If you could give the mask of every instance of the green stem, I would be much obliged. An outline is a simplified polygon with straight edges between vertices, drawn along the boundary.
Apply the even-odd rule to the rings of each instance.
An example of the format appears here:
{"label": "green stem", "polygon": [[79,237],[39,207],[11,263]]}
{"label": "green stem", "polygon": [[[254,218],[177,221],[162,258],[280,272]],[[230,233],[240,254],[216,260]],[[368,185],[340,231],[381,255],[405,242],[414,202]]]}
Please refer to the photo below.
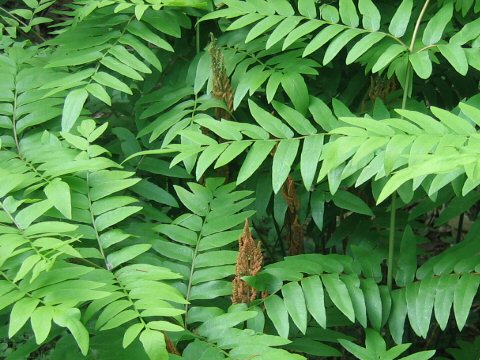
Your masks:
{"label": "green stem", "polygon": [[[389,230],[388,258],[387,261],[387,286],[391,291],[393,280],[393,273],[395,242],[396,216],[396,192],[394,192],[391,199],[390,219]],[[403,97],[402,98],[402,110],[406,108],[406,103],[411,91],[413,76],[413,70],[410,62],[408,62],[406,72]],[[409,53],[413,52],[420,25],[429,4],[430,0],[426,0],[417,19],[412,36],[409,48]]]}
{"label": "green stem", "polygon": [[197,22],[196,27],[196,34],[195,38],[196,44],[196,54],[199,54],[200,52],[200,22]]}
{"label": "green stem", "polygon": [[395,245],[395,234],[396,212],[396,193],[393,193],[391,200],[390,220],[389,239],[388,255],[387,270],[387,285],[388,289],[392,290],[393,270],[394,251]]}

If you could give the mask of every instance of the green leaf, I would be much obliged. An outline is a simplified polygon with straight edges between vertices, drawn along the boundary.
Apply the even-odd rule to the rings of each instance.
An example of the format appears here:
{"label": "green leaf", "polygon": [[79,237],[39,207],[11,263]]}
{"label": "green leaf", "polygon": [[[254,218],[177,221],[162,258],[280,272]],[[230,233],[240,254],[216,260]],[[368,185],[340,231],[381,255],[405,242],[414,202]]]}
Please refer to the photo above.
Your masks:
{"label": "green leaf", "polygon": [[316,130],[314,126],[310,124],[310,121],[305,118],[302,114],[295,110],[279,102],[273,101],[272,103],[275,109],[284,120],[297,132],[302,135],[311,135],[316,133]]}
{"label": "green leaf", "polygon": [[139,206],[123,206],[125,207],[118,208],[105,213],[101,215],[95,219],[95,224],[98,231],[102,231],[111,226],[116,224],[121,221],[134,214],[143,208]]}
{"label": "green leaf", "polygon": [[115,252],[108,255],[107,260],[112,269],[134,258],[147,251],[151,248],[151,244],[138,244],[125,247]]}
{"label": "green leaf", "polygon": [[361,360],[373,360],[374,358],[372,354],[366,349],[348,340],[342,339],[338,339],[339,343],[349,352]]}
{"label": "green leaf", "polygon": [[62,127],[62,131],[69,132],[79,117],[85,103],[88,97],[88,92],[83,88],[71,91],[67,96],[65,100],[62,116],[62,122],[61,120]]}
{"label": "green leaf", "polygon": [[298,3],[298,9],[301,15],[312,19],[316,18],[317,13],[316,12],[316,5],[314,0],[299,0]]}
{"label": "green leaf", "polygon": [[365,301],[366,307],[367,312],[370,323],[375,330],[380,331],[382,323],[382,303],[379,289],[373,278],[367,278],[361,282],[362,289],[365,297]]}
{"label": "green leaf", "polygon": [[335,38],[329,45],[326,50],[325,55],[323,61],[323,65],[328,64],[347,44],[357,36],[363,33],[363,31],[358,29],[347,29]]}
{"label": "green leaf", "polygon": [[407,313],[407,307],[405,297],[405,288],[401,288],[392,292],[392,311],[388,321],[390,331],[395,342],[398,344],[402,343],[403,335],[405,327],[405,321]]}
{"label": "green leaf", "polygon": [[272,27],[278,23],[283,20],[283,16],[279,16],[273,15],[274,16],[269,16],[260,21],[252,28],[250,30],[247,35],[245,39],[245,43],[247,43],[253,40],[267,31]]}
{"label": "green leaf", "polygon": [[45,187],[44,191],[47,197],[56,208],[68,219],[72,219],[71,206],[71,197],[70,188],[68,184],[60,180],[54,180]]}
{"label": "green leaf", "polygon": [[434,350],[430,350],[428,351],[424,351],[418,352],[414,354],[404,357],[397,359],[400,360],[427,360],[431,358],[435,355],[436,351]]}
{"label": "green leaf", "polygon": [[216,162],[214,168],[216,169],[229,163],[237,157],[243,152],[244,152],[246,148],[253,143],[250,141],[235,141],[230,144],[219,157]]}
{"label": "green leaf", "polygon": [[100,85],[96,83],[91,83],[86,86],[85,89],[92,95],[106,104],[106,105],[111,106],[111,99],[109,95],[104,88]]}
{"label": "green leaf", "polygon": [[448,0],[442,7],[429,21],[424,31],[422,40],[424,45],[432,45],[436,43],[441,40],[443,32],[445,28],[450,21],[453,15],[453,2]]}
{"label": "green leaf", "polygon": [[300,113],[305,114],[308,108],[309,104],[309,93],[304,79],[299,73],[293,72],[287,72],[282,78],[281,83],[283,88],[294,105],[294,106]]}
{"label": "green leaf", "polygon": [[128,86],[124,83],[111,75],[107,73],[99,71],[91,78],[100,84],[120,91],[128,94],[132,95],[132,92]]}
{"label": "green leaf", "polygon": [[169,356],[167,351],[165,342],[165,338],[162,332],[146,329],[140,334],[140,340],[144,348],[144,349],[150,360],[168,360]]}
{"label": "green leaf", "polygon": [[309,110],[313,117],[316,122],[326,131],[330,131],[338,126],[339,122],[335,117],[330,109],[321,99],[312,97],[310,105]]}
{"label": "green leaf", "polygon": [[360,198],[356,196],[349,192],[341,190],[338,190],[333,197],[333,201],[335,205],[341,208],[361,214],[369,216],[373,216],[373,212],[365,202]]}
{"label": "green leaf", "polygon": [[194,213],[201,216],[205,216],[207,214],[208,204],[208,199],[203,198],[194,194],[183,188],[177,185],[174,185],[174,188],[181,202],[190,210]]}
{"label": "green leaf", "polygon": [[248,100],[250,111],[252,115],[259,125],[270,133],[274,136],[278,138],[290,138],[294,136],[293,131],[286,125],[281,121],[257,105],[251,100]]}
{"label": "green leaf", "polygon": [[102,58],[100,62],[103,65],[119,74],[123,75],[132,79],[142,81],[143,77],[135,70],[112,57],[107,56],[103,58]]}
{"label": "green leaf", "polygon": [[372,72],[375,73],[383,69],[402,53],[406,51],[406,49],[403,45],[397,44],[392,44],[379,56],[372,69]]}
{"label": "green leaf", "polygon": [[445,58],[454,68],[457,72],[464,76],[468,73],[468,62],[465,51],[460,45],[454,44],[442,44],[437,46],[440,52]]}
{"label": "green leaf", "polygon": [[440,277],[437,286],[434,304],[434,314],[437,321],[443,332],[446,329],[454,299],[454,293],[456,285],[458,281],[458,276],[453,276],[449,274]]}
{"label": "green leaf", "polygon": [[289,139],[281,140],[275,152],[272,169],[272,186],[275,193],[276,193],[280,190],[288,176],[292,165],[296,157],[299,145],[299,140]]}
{"label": "green leaf", "polygon": [[35,298],[25,297],[20,300],[14,303],[13,307],[10,313],[10,318],[8,330],[8,335],[11,339],[23,326],[28,320],[36,308],[40,301]]}
{"label": "green leaf", "polygon": [[[409,55],[409,60],[415,72],[419,77],[423,79],[427,79],[431,76],[432,72],[432,63],[430,59],[429,52],[427,49],[422,51],[418,52]],[[468,63],[467,66],[468,68]]]}
{"label": "green leaf", "polygon": [[360,288],[360,280],[356,274],[350,274],[342,276],[342,280],[345,284],[348,290],[350,298],[352,302],[355,314],[355,317],[362,327],[367,328],[367,311],[364,293]]}
{"label": "green leaf", "polygon": [[398,286],[406,286],[406,284],[411,283],[414,279],[417,268],[417,241],[415,235],[412,230],[410,226],[406,226],[403,236],[401,240],[396,269],[395,280]]}
{"label": "green leaf", "polygon": [[61,309],[58,307],[55,309],[53,318],[54,322],[60,326],[68,328],[68,329],[73,336],[81,351],[84,356],[86,356],[88,352],[89,344],[89,334],[87,330],[84,326],[80,321],[80,311],[77,309]]}
{"label": "green leaf", "polygon": [[282,51],[289,47],[292,44],[297,40],[303,36],[304,36],[312,32],[318,28],[324,23],[316,19],[314,19],[306,22],[302,24],[296,28],[291,32],[288,35],[284,41],[282,48]]}
{"label": "green leaf", "polygon": [[358,27],[359,23],[359,18],[357,13],[356,8],[352,0],[340,0],[339,3],[339,11],[342,22],[347,25],[354,28]]}
{"label": "green leaf", "polygon": [[249,151],[244,162],[241,167],[238,174],[237,179],[237,185],[241,183],[248,179],[260,166],[264,161],[270,153],[276,143],[273,141],[256,141]]}
{"label": "green leaf", "polygon": [[348,53],[346,60],[347,65],[352,63],[355,61],[366,52],[374,45],[383,39],[386,35],[383,33],[378,32],[374,32],[369,34],[364,37],[353,46]]}
{"label": "green leaf", "polygon": [[464,274],[457,283],[454,294],[454,312],[457,325],[460,331],[462,330],[470,313],[471,306],[474,298],[477,293],[478,288],[480,284],[480,277],[476,275],[472,274]]}
{"label": "green leaf", "polygon": [[145,23],[135,20],[131,22],[127,27],[127,31],[134,35],[139,37],[152,44],[158,47],[167,51],[174,52],[173,47],[166,41],[158,35],[151,31],[151,30]]}
{"label": "green leaf", "polygon": [[326,327],[326,311],[324,301],[324,293],[322,283],[319,276],[315,275],[302,279],[302,286],[306,304],[308,311],[313,317],[317,322],[317,323],[325,329]]}
{"label": "green leaf", "polygon": [[404,35],[409,23],[413,6],[413,0],[403,0],[394,15],[390,23],[389,28],[389,32],[394,36],[399,38]]}
{"label": "green leaf", "polygon": [[358,5],[360,13],[363,15],[362,22],[363,27],[368,30],[374,32],[378,31],[380,27],[381,16],[378,9],[371,0],[360,0]]}
{"label": "green leaf", "polygon": [[122,345],[124,348],[128,347],[138,336],[144,327],[145,326],[141,323],[137,323],[132,325],[126,330],[123,338]]}
{"label": "green leaf", "polygon": [[21,227],[19,228],[25,229],[30,226],[31,223],[41,216],[48,210],[53,206],[49,200],[44,200],[35,203],[26,207],[19,211],[15,217],[15,222]]}
{"label": "green leaf", "polygon": [[300,161],[300,169],[304,185],[307,190],[311,190],[310,189],[314,180],[319,160],[322,152],[324,139],[324,135],[314,135],[305,137]]}
{"label": "green leaf", "polygon": [[198,158],[196,169],[196,176],[197,182],[207,169],[222,153],[228,146],[230,144],[224,143],[219,143],[221,144],[211,145],[205,148]]}
{"label": "green leaf", "polygon": [[316,51],[341,32],[346,29],[342,26],[334,24],[327,26],[323,29],[308,43],[303,52],[302,56],[305,57]]}
{"label": "green leaf", "polygon": [[288,338],[289,330],[289,325],[288,314],[287,309],[283,300],[279,296],[275,295],[270,295],[264,302],[268,317],[271,319],[279,335],[285,338]]}
{"label": "green leaf", "polygon": [[338,274],[322,274],[322,280],[326,290],[330,298],[336,307],[353,323],[355,320],[355,315],[352,303],[347,289],[344,283],[339,278]]}
{"label": "green leaf", "polygon": [[302,289],[297,282],[290,282],[282,287],[282,293],[285,305],[285,306],[293,321],[300,331],[305,334],[307,327],[307,312],[306,307],[305,300]]}
{"label": "green leaf", "polygon": [[416,312],[418,319],[418,324],[422,337],[426,338],[430,325],[432,310],[433,310],[435,294],[438,282],[438,278],[426,278],[428,279],[423,279],[420,283],[416,305]]}
{"label": "green leaf", "polygon": [[53,308],[49,306],[43,306],[35,309],[35,310],[31,315],[31,321],[32,329],[34,333],[37,344],[41,344],[46,340],[50,332],[51,328],[51,324],[53,316]]}

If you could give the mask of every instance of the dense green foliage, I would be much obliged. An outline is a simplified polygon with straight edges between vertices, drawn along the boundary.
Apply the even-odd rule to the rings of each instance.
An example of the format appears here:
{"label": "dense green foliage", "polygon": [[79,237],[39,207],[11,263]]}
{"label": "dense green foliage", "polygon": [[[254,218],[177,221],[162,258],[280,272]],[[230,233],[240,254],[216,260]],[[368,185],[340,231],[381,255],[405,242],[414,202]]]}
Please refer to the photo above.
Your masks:
{"label": "dense green foliage", "polygon": [[[480,338],[477,291],[480,284],[480,222],[477,218],[480,180],[480,0],[348,0],[328,1],[306,0],[72,0],[0,0],[0,339],[0,357],[8,359],[96,359],[275,360],[335,358],[382,359],[480,359]],[[248,219],[254,239],[261,241],[264,264],[249,242]],[[241,259],[251,267],[241,271]]]}

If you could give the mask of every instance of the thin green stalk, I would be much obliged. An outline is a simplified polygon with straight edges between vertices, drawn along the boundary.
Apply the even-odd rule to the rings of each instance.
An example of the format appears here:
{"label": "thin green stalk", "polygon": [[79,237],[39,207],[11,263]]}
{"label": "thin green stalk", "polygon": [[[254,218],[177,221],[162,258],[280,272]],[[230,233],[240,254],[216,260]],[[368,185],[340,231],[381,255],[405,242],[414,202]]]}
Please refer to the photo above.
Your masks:
{"label": "thin green stalk", "polygon": [[196,42],[196,54],[199,54],[200,52],[200,22],[197,22],[196,27],[196,34],[195,38]]}
{"label": "thin green stalk", "polygon": [[[396,193],[393,193],[391,200],[389,234],[388,254],[387,265],[387,286],[391,291],[393,280],[393,273],[395,242],[396,216]],[[411,92],[413,75],[413,70],[409,61],[407,65],[402,103],[402,110],[406,108],[407,99]],[[430,0],[426,0],[417,19],[412,36],[409,48],[409,53],[413,52],[420,25],[429,4]]]}
{"label": "thin green stalk", "polygon": [[395,247],[395,234],[396,212],[396,193],[393,193],[391,200],[390,222],[389,237],[388,257],[387,268],[387,285],[388,289],[392,290],[393,272],[394,249]]}

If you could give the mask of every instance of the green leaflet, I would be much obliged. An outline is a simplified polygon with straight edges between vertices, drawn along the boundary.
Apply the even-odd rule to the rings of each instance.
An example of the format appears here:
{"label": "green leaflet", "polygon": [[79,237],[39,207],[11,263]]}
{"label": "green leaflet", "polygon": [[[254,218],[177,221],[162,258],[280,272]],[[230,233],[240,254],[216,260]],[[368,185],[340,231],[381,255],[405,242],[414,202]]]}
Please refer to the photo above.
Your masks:
{"label": "green leaflet", "polygon": [[307,136],[304,140],[301,156],[300,165],[300,169],[304,185],[307,190],[310,190],[315,177],[319,159],[322,152],[323,145],[324,139],[324,135],[314,135],[312,136]]}
{"label": "green leaflet", "polygon": [[70,92],[66,97],[64,106],[63,110],[62,121],[62,131],[68,132],[74,125],[79,116],[88,97],[88,92],[84,89],[77,89]]}
{"label": "green leaflet", "polygon": [[297,140],[290,139],[286,139],[279,142],[278,146],[275,151],[272,168],[272,182],[273,190],[276,194],[281,188],[288,176],[293,162],[295,160],[300,142]]}
{"label": "green leaflet", "polygon": [[320,277],[330,298],[335,305],[350,321],[355,322],[355,315],[352,303],[348,294],[348,291],[345,285],[340,279],[337,274],[325,274]]}
{"label": "green leaflet", "polygon": [[339,3],[339,11],[342,22],[347,25],[351,27],[358,27],[359,23],[359,18],[354,4],[352,0],[340,0]]}
{"label": "green leaflet", "polygon": [[362,22],[363,27],[368,30],[374,32],[379,31],[381,18],[380,13],[378,9],[371,0],[360,0],[358,5],[360,13],[363,15]]}
{"label": "green leaflet", "polygon": [[361,56],[366,52],[373,46],[384,38],[386,34],[374,32],[367,35],[357,42],[350,50],[347,56],[346,60],[346,64],[350,64],[357,60]]}
{"label": "green leaflet", "polygon": [[324,293],[322,284],[321,280],[319,276],[312,276],[303,279],[301,283],[303,292],[305,299],[306,304],[308,311],[320,325],[324,328],[326,328],[326,311],[324,303]]}
{"label": "green leaflet", "polygon": [[258,106],[253,101],[249,100],[249,107],[252,115],[259,125],[270,133],[274,136],[278,138],[290,138],[294,135],[291,129],[276,118]]}
{"label": "green leaflet", "polygon": [[72,215],[71,210],[71,196],[70,189],[67,183],[60,180],[49,183],[44,190],[47,197],[51,202],[66,218],[71,219]]}
{"label": "green leaflet", "polygon": [[454,301],[453,305],[456,322],[459,330],[462,330],[465,324],[470,311],[471,306],[473,299],[477,292],[478,288],[480,284],[480,278],[477,276],[469,274],[464,274],[457,283],[454,293]]}
{"label": "green leaflet", "polygon": [[441,53],[445,58],[453,67],[456,71],[462,75],[466,75],[468,71],[468,61],[464,49],[460,45],[454,44],[447,44],[443,45],[438,45],[437,47]]}
{"label": "green leaflet", "polygon": [[307,328],[307,310],[305,302],[305,298],[302,289],[299,284],[295,282],[292,282],[282,287],[282,293],[285,305],[286,308],[292,319],[295,324],[304,335]]}
{"label": "green leaflet", "polygon": [[332,39],[341,32],[345,30],[343,26],[333,24],[325,27],[311,40],[305,48],[304,52],[303,52],[302,56],[307,56],[314,52],[320,48]]}
{"label": "green leaflet", "polygon": [[245,160],[240,169],[237,179],[237,185],[248,179],[260,166],[264,161],[271,151],[275,145],[275,141],[256,141],[250,149]]}
{"label": "green leaflet", "polygon": [[453,2],[448,2],[442,6],[442,7],[428,22],[423,34],[422,40],[425,45],[431,45],[437,43],[441,38],[444,30],[447,25],[450,21],[452,17],[453,13]]}
{"label": "green leaflet", "polygon": [[396,11],[390,23],[389,27],[389,31],[393,36],[397,37],[401,37],[404,35],[409,23],[413,6],[413,0],[402,0],[402,2]]}
{"label": "green leaflet", "polygon": [[279,335],[285,338],[288,338],[289,330],[288,314],[287,309],[283,300],[279,296],[275,295],[271,295],[264,302],[268,317],[271,319]]}
{"label": "green leaflet", "polygon": [[142,331],[139,338],[147,354],[151,360],[168,360],[169,356],[166,349],[165,340],[164,336],[162,332],[148,329],[144,329],[146,330]]}
{"label": "green leaflet", "polygon": [[414,53],[409,56],[409,60],[415,72],[419,77],[423,79],[427,79],[431,76],[432,70],[432,62],[431,62],[428,50],[418,52]]}

